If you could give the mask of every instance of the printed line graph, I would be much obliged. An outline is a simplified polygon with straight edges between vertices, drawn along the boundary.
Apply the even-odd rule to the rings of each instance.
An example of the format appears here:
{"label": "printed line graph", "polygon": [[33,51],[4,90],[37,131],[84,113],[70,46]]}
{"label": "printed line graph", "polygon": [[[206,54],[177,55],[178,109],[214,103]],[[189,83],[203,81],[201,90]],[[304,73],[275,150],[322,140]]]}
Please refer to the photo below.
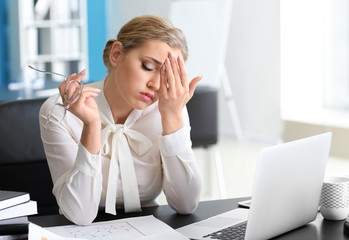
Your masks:
{"label": "printed line graph", "polygon": [[137,238],[145,236],[144,234],[134,227],[127,221],[117,221],[119,222],[114,222],[106,224],[107,223],[99,223],[101,224],[95,223],[94,225],[86,226],[67,226],[63,228],[51,228],[50,231],[65,237],[96,240],[101,239],[107,240],[112,239],[124,239]]}
{"label": "printed line graph", "polygon": [[188,240],[188,238],[184,236],[163,222],[152,215],[142,216],[100,222],[93,222],[91,225],[87,226],[67,225],[51,227],[41,227],[33,223],[29,222],[29,228],[28,239],[55,240],[116,240],[114,239],[121,240],[161,239],[174,240]]}

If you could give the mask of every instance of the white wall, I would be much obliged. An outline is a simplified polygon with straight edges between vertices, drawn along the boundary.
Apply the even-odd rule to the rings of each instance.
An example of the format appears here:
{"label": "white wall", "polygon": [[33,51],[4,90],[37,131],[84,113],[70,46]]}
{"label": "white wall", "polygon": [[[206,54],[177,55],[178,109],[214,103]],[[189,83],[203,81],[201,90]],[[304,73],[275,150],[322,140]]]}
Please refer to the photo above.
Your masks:
{"label": "white wall", "polygon": [[[279,0],[235,0],[233,6],[231,24],[228,47],[226,55],[226,64],[229,77],[243,131],[247,139],[252,140],[265,141],[274,143],[280,139],[282,134],[282,122],[280,118],[280,33]],[[152,14],[167,18],[169,11],[169,4],[170,0],[109,0],[107,6],[107,16],[109,24],[107,32],[109,38],[114,38],[122,25],[135,16],[146,14]],[[219,107],[219,129],[222,136],[234,136],[235,132],[222,91],[220,92]]]}
{"label": "white wall", "polygon": [[166,18],[169,12],[169,4],[171,0],[107,0],[106,3],[107,21],[106,19],[107,25],[107,32],[108,38],[115,38],[118,32],[123,25],[133,18],[137,16],[149,14],[155,15]]}
{"label": "white wall", "polygon": [[[235,0],[233,8],[229,42],[228,50],[226,60],[228,73],[232,84],[232,88],[244,133],[248,139],[272,142],[278,141],[281,137],[283,128],[280,116],[280,23],[279,0]],[[224,106],[224,102],[221,105],[221,130],[225,129],[230,133],[230,124]]]}

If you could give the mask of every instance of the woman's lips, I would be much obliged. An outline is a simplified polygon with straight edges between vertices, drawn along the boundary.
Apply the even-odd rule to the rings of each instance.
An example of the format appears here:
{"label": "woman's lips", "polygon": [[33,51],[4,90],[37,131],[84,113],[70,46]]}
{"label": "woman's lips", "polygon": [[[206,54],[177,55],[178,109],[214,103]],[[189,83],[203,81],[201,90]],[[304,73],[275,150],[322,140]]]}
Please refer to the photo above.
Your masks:
{"label": "woman's lips", "polygon": [[153,100],[154,96],[153,94],[146,92],[141,92],[140,94],[142,98],[145,102],[151,102]]}

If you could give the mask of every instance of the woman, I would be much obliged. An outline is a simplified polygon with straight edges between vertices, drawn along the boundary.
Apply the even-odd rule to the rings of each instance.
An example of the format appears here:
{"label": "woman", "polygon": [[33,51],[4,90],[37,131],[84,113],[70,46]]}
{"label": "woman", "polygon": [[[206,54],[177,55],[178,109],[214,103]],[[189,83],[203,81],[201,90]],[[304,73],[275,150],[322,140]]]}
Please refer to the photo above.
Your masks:
{"label": "woman", "polygon": [[[191,147],[189,117],[185,106],[193,94],[196,86],[201,77],[196,77],[189,83],[184,63],[187,57],[187,46],[182,32],[163,19],[155,16],[141,16],[130,21],[121,29],[116,39],[112,39],[107,42],[103,56],[108,73],[104,80],[84,86],[75,103],[68,100],[73,98],[72,82],[82,80],[86,74],[85,70],[78,74],[72,75],[60,85],[59,89],[63,97],[59,99],[68,110],[63,120],[53,108],[57,96],[50,97],[43,105],[40,112],[41,135],[54,185],[53,192],[62,213],[73,222],[79,225],[89,225],[95,218],[100,207],[104,207],[107,213],[116,214],[116,209],[124,207],[126,212],[140,211],[142,206],[155,205],[157,197],[163,189],[170,206],[179,213],[188,214],[195,210],[199,201],[202,185],[201,176]],[[52,127],[47,128],[47,121],[56,122]]]}

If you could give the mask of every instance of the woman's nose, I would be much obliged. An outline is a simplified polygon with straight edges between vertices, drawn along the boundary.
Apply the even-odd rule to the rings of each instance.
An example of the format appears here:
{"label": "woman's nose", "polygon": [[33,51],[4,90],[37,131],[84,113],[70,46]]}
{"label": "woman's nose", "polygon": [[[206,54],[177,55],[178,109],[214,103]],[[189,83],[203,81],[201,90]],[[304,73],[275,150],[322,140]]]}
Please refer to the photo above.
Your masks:
{"label": "woman's nose", "polygon": [[158,91],[160,87],[160,75],[156,76],[155,76],[149,80],[147,85],[148,87],[149,88],[150,88],[155,91]]}

